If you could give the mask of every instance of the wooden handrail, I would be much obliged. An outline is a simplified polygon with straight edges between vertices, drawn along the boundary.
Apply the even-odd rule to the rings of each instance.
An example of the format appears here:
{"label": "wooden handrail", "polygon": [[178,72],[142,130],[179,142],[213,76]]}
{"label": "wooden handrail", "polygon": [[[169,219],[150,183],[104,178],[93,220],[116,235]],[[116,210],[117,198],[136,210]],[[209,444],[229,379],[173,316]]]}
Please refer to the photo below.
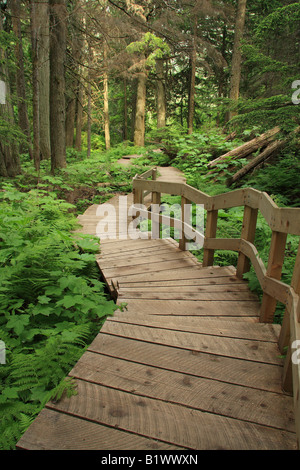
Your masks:
{"label": "wooden handrail", "polygon": [[[215,196],[211,196],[186,184],[152,180],[145,179],[153,174],[150,170],[143,175],[137,176],[133,179],[134,205],[143,204],[143,192],[152,193],[152,200],[160,203],[161,193],[181,196],[182,209],[187,202],[202,205],[207,212],[205,236],[190,227],[193,234],[204,237],[203,250],[203,266],[213,266],[214,250],[221,250],[237,251],[239,253],[236,276],[240,278],[250,269],[251,262],[263,292],[260,321],[272,323],[277,301],[284,304],[286,308],[279,339],[279,347],[282,352],[287,347],[283,376],[283,387],[285,391],[294,393],[295,418],[298,446],[300,450],[300,317],[300,244],[297,256],[291,286],[281,282],[281,274],[284,258],[287,235],[300,235],[300,208],[279,208],[267,193],[250,188],[240,189]],[[216,239],[218,213],[220,209],[229,209],[235,207],[244,207],[244,217],[241,238],[237,239]],[[256,226],[258,211],[261,213],[272,231],[272,236],[268,264],[266,268],[254,244]],[[156,221],[171,226],[183,227],[185,223],[184,218],[180,221],[156,213]],[[140,214],[149,219],[152,213],[140,207]],[[184,237],[180,242],[179,247],[184,250],[186,245]],[[297,355],[297,346],[299,351]]]}

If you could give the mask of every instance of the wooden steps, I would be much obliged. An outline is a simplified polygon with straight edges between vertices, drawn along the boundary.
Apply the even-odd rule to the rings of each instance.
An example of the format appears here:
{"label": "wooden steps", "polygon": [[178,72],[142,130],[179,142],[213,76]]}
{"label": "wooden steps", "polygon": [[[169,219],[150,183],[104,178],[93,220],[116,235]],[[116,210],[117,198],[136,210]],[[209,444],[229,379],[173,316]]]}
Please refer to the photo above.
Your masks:
{"label": "wooden steps", "polygon": [[[107,319],[102,329],[69,374],[76,381],[77,395],[47,405],[17,444],[19,449],[118,450],[291,450],[296,449],[296,440],[292,397],[282,392],[281,383],[283,364],[277,345],[280,327],[276,325],[258,323],[260,302],[250,291],[246,282],[236,279],[234,267],[216,267],[204,268],[190,252],[181,252],[173,240],[130,239],[126,240],[103,240],[97,262],[102,274],[112,292],[117,295],[117,305],[126,304],[126,308],[117,311],[113,317]],[[90,217],[95,217],[97,209],[93,208],[81,219],[87,234],[92,226]]]}

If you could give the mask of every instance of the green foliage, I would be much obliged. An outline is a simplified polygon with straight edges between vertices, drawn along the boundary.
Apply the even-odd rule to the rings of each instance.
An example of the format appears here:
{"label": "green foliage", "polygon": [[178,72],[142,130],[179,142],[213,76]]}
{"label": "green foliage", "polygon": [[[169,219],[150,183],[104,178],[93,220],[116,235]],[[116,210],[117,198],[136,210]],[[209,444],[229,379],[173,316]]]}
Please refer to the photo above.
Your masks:
{"label": "green foliage", "polygon": [[140,41],[133,42],[126,47],[127,51],[131,54],[140,53],[146,55],[146,66],[150,69],[155,67],[156,61],[158,59],[162,59],[170,53],[170,47],[160,38],[154,35],[153,33],[147,32]]}
{"label": "green foliage", "polygon": [[0,337],[6,347],[6,365],[0,365],[0,410],[2,418],[0,428],[0,448],[5,449],[13,448],[15,443],[28,424],[48,400],[60,398],[63,393],[74,393],[73,384],[64,379],[72,367],[82,354],[85,347],[90,343],[108,315],[112,315],[116,308],[114,302],[108,299],[103,285],[99,280],[99,274],[96,267],[94,255],[99,251],[99,239],[88,236],[77,236],[71,232],[78,226],[74,216],[69,212],[72,206],[50,194],[40,190],[33,190],[27,193],[21,193],[8,184],[0,195]]}

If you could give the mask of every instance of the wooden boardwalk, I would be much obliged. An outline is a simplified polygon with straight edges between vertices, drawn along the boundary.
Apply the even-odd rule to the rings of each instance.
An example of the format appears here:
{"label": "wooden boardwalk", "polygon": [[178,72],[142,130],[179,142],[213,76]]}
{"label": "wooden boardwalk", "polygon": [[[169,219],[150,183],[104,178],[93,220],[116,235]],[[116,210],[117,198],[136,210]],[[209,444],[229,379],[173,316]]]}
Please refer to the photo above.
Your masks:
{"label": "wooden boardwalk", "polygon": [[[258,323],[260,303],[245,282],[236,278],[234,267],[214,267],[204,268],[190,252],[182,252],[174,240],[123,239],[119,235],[117,240],[102,240],[101,253],[97,259],[102,274],[113,294],[117,294],[117,304],[127,303],[127,310],[119,311],[106,321],[101,331],[69,374],[76,380],[78,393],[57,403],[49,402],[18,443],[17,449],[78,450],[214,450],[225,449],[238,450],[255,449],[275,450],[296,449],[296,438],[292,397],[283,393],[281,388],[283,363],[277,344],[280,326]],[[100,218],[97,214],[98,206],[91,206],[80,219],[83,232],[95,235]],[[120,207],[118,198],[113,198],[110,202],[115,205],[117,214]]]}

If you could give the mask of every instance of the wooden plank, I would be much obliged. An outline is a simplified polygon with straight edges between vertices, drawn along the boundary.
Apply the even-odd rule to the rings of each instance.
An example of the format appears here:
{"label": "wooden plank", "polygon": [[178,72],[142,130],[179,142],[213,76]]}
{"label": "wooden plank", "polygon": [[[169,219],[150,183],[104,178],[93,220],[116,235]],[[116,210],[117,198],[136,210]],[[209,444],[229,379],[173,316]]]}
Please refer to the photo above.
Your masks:
{"label": "wooden plank", "polygon": [[132,433],[124,432],[115,428],[102,425],[53,410],[46,408],[42,410],[33,423],[21,438],[17,444],[17,450],[49,450],[51,451],[70,450],[78,451],[93,450],[97,451],[101,450],[124,451],[129,450],[148,451],[173,450],[182,450],[183,448],[147,438]]}
{"label": "wooden plank", "polygon": [[119,293],[119,299],[127,298],[126,300],[132,299],[155,300],[170,300],[203,301],[216,301],[214,302],[223,301],[258,301],[258,297],[254,294],[247,290],[239,291],[231,291],[231,292],[223,290],[219,292],[217,291],[209,292],[211,291],[198,292],[190,288],[186,289],[178,287],[168,288],[157,288],[153,291],[150,289],[130,289],[120,288]]}
{"label": "wooden plank", "polygon": [[161,239],[157,240],[153,239],[139,239],[135,240],[121,240],[109,241],[101,242],[101,247],[103,254],[109,256],[110,254],[114,254],[126,252],[131,252],[135,250],[145,250],[152,249],[160,247],[171,247],[173,246],[172,242],[168,239]]}
{"label": "wooden plank", "polygon": [[129,362],[116,358],[110,358],[93,353],[86,352],[72,370],[70,376],[83,380],[125,391],[137,395],[166,401],[225,416],[295,432],[295,425],[293,417],[293,399],[283,394],[277,394],[270,392],[256,390],[239,386],[197,377],[191,375],[150,367],[146,365]]}
{"label": "wooden plank", "polygon": [[131,266],[125,266],[101,269],[101,263],[98,263],[100,268],[105,275],[106,278],[119,278],[123,276],[127,276],[131,274],[140,274],[158,272],[171,269],[178,269],[189,266],[194,266],[195,264],[193,260],[187,256],[182,259],[167,260],[162,262],[155,262],[137,265]]}
{"label": "wooden plank", "polygon": [[[127,282],[147,282],[151,280],[160,281],[160,280],[201,279],[205,279],[209,277],[232,276],[234,271],[230,268],[223,268],[215,267],[206,269],[202,269],[201,265],[179,266],[182,269],[166,269],[158,271],[151,272],[151,277],[147,271],[147,273],[127,274],[126,276],[122,276],[122,280],[120,278],[120,282],[126,281]],[[117,278],[121,277],[116,274]],[[109,278],[111,276],[106,276]]]}
{"label": "wooden plank", "polygon": [[105,259],[101,258],[97,260],[101,266],[101,269],[111,269],[117,267],[118,269],[122,267],[131,267],[145,264],[149,264],[166,261],[181,260],[192,260],[194,265],[197,261],[193,256],[193,255],[188,252],[176,251],[174,250],[170,252],[156,253],[148,255],[146,251],[143,256],[131,257],[123,257],[111,259]]}
{"label": "wooden plank", "polygon": [[132,325],[116,322],[106,322],[102,328],[101,333],[110,334],[129,338],[142,340],[150,343],[159,344],[218,355],[235,358],[278,365],[283,365],[283,360],[280,356],[280,353],[276,344],[268,342],[239,339],[205,335],[198,333],[181,332],[172,330],[166,330],[158,328],[151,328],[139,325]]}
{"label": "wooden plank", "polygon": [[141,283],[120,283],[120,291],[125,292],[132,292],[143,293],[152,292],[154,288],[153,283],[156,284],[154,292],[161,293],[176,293],[179,289],[183,293],[200,293],[245,292],[249,293],[249,288],[247,284],[242,282],[240,283],[232,283],[224,284],[224,278],[217,278],[220,283],[200,284],[195,281],[193,284],[193,280],[177,281],[165,281],[160,283],[153,281],[145,286]]}
{"label": "wooden plank", "polygon": [[234,276],[228,276],[224,275],[226,276],[200,278],[184,279],[162,280],[158,280],[158,281],[150,279],[146,284],[142,281],[139,282],[138,280],[130,282],[123,280],[119,283],[122,288],[130,288],[141,287],[153,289],[156,287],[166,287],[187,286],[206,289],[211,288],[225,287],[231,290],[238,289],[249,289],[248,284],[246,281],[241,280]]}
{"label": "wooden plank", "polygon": [[129,250],[119,250],[113,253],[106,253],[105,250],[102,252],[98,258],[104,261],[128,258],[130,259],[143,256],[151,256],[157,254],[157,255],[167,253],[172,253],[177,252],[177,248],[169,246],[162,245],[158,245],[154,246],[150,246],[145,249],[133,248]]}
{"label": "wooden plank", "polygon": [[[287,236],[286,234],[278,232],[273,232],[272,235],[271,244],[268,263],[267,271],[266,275],[277,280],[280,280],[284,259]],[[260,319],[263,322],[272,322],[277,303],[276,299],[275,299],[268,294],[264,293],[262,300]]]}
{"label": "wooden plank", "polygon": [[122,298],[122,302],[129,302],[127,309],[132,313],[136,313],[143,312],[143,314],[162,314],[188,316],[203,316],[230,317],[234,316],[249,317],[258,317],[260,307],[260,303],[255,301],[221,301],[217,302],[211,301],[204,301],[198,302],[192,301],[170,300],[149,300],[145,302],[141,300],[134,299],[134,301],[130,301],[130,299]]}
{"label": "wooden plank", "polygon": [[126,323],[129,324],[142,325],[150,327],[183,331],[194,333],[200,333],[215,336],[227,337],[231,338],[250,339],[260,341],[269,341],[277,344],[280,330],[280,325],[257,323],[240,322],[228,320],[224,321],[219,318],[201,318],[201,322],[197,317],[186,317],[155,315],[140,315],[132,314],[126,312],[117,312],[112,318],[108,318],[106,321]]}
{"label": "wooden plank", "polygon": [[[295,449],[295,434],[288,432],[220,416],[165,402],[144,397],[135,396],[129,393],[78,380],[77,381],[78,394],[68,399],[64,398],[57,404],[48,403],[47,407],[113,427],[153,439],[193,449],[279,449]],[[199,429],[206,430],[199,433]]]}
{"label": "wooden plank", "polygon": [[[216,236],[217,229],[218,211],[216,210],[212,210],[207,212],[207,216],[205,234],[205,238],[215,238]],[[214,250],[206,248],[204,248],[203,259],[203,266],[205,267],[209,266],[213,266],[214,252]]]}
{"label": "wooden plank", "polygon": [[[241,238],[251,243],[254,243],[256,230],[257,219],[258,213],[258,209],[254,209],[249,206],[245,206],[244,211],[243,223],[241,235]],[[250,262],[249,258],[244,255],[243,253],[239,253],[237,265],[237,277],[242,279],[244,274],[250,270]]]}
{"label": "wooden plank", "polygon": [[129,361],[156,367],[177,372],[181,372],[199,377],[203,377],[224,382],[262,390],[266,390],[278,393],[282,393],[282,384],[281,380],[282,370],[282,366],[250,361],[245,362],[244,360],[185,349],[157,344],[149,343],[136,339],[132,339],[99,333],[88,348],[90,352],[100,353],[110,357],[115,357]]}

